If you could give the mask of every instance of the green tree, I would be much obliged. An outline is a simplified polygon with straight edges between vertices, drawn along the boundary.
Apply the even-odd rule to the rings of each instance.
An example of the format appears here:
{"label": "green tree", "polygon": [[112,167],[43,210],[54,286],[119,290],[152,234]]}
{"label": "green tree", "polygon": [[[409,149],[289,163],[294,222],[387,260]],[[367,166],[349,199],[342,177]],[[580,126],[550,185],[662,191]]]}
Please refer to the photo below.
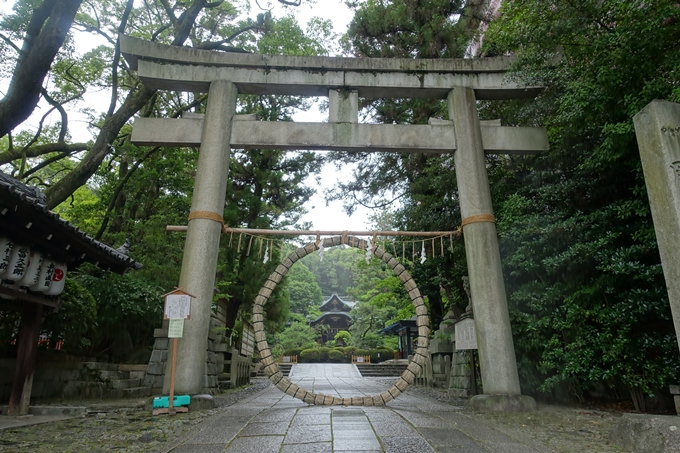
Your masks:
{"label": "green tree", "polygon": [[311,308],[316,307],[323,301],[321,289],[315,280],[314,276],[303,262],[297,262],[289,271],[287,275],[288,278],[286,287],[288,291],[290,299],[290,308],[293,313],[308,315]]}
{"label": "green tree", "polygon": [[310,348],[316,345],[317,332],[304,321],[294,320],[291,325],[275,335],[275,344],[282,346],[284,350],[295,348]]}
{"label": "green tree", "polygon": [[523,383],[546,391],[565,386],[582,399],[591,387],[604,384],[616,394],[619,387],[627,388],[638,410],[644,410],[644,395],[665,386],[680,372],[678,356],[633,127],[632,116],[653,99],[679,100],[678,53],[673,49],[680,38],[680,13],[675,2],[660,0],[650,2],[606,0],[600,2],[511,0],[504,2],[500,20],[493,23],[486,38],[486,54],[514,53],[518,57],[516,77],[528,83],[539,81],[547,87],[535,103],[489,104],[486,113],[503,117],[510,124],[540,124],[548,128],[552,149],[541,156],[497,161],[490,172],[499,221],[502,254],[511,299],[512,317]]}
{"label": "green tree", "polygon": [[[0,101],[0,137],[4,136],[28,118],[35,108],[42,94],[56,110],[58,103],[49,96],[43,86],[44,80],[53,62],[65,40],[82,0],[45,0],[41,2],[18,2],[15,7],[16,15],[7,17],[0,23],[0,28],[11,31],[11,37],[18,40],[23,35],[23,43],[20,49],[9,36],[2,35],[5,46],[0,47],[0,51],[6,59],[12,53],[11,60],[16,60],[8,90]],[[8,52],[7,46],[14,52]]]}
{"label": "green tree", "polygon": [[302,261],[310,270],[313,274],[324,296],[329,296],[333,293],[346,294],[348,288],[353,285],[357,262],[361,259],[361,255],[356,249],[342,246],[329,249],[325,251],[323,261],[321,261],[317,253],[305,257]]}

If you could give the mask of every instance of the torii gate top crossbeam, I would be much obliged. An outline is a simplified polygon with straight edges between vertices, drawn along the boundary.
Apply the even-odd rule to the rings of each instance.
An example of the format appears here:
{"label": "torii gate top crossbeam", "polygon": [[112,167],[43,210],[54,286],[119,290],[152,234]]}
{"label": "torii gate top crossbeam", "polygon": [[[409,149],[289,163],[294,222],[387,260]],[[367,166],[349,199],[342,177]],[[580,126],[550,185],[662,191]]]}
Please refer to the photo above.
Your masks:
{"label": "torii gate top crossbeam", "polygon": [[361,98],[423,98],[444,99],[454,87],[473,87],[477,100],[534,98],[541,88],[524,86],[505,79],[505,75],[512,60],[507,57],[476,59],[401,59],[282,56],[218,52],[159,44],[121,35],[121,52],[148,88],[201,92],[207,92],[211,82],[218,79],[229,80],[237,86],[240,94],[262,94],[327,96],[330,89],[344,89],[356,91]]}

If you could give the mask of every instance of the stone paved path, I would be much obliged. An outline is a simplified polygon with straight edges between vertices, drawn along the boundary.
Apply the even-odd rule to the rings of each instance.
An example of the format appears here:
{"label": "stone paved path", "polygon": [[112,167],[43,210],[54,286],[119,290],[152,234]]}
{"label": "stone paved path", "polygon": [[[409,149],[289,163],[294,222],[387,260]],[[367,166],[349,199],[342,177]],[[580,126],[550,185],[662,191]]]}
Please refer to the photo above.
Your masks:
{"label": "stone paved path", "polygon": [[[462,413],[460,408],[407,394],[401,396],[384,407],[312,406],[284,394],[272,386],[266,390],[227,409],[201,424],[199,429],[169,451],[174,453],[193,452],[259,453],[266,452],[295,453],[366,452],[405,453],[437,452],[444,453],[529,453],[538,451],[529,446]],[[293,367],[291,380],[304,389],[333,396],[345,397],[375,395],[387,389],[389,385],[375,379],[361,377],[354,366],[343,364],[301,364]]]}

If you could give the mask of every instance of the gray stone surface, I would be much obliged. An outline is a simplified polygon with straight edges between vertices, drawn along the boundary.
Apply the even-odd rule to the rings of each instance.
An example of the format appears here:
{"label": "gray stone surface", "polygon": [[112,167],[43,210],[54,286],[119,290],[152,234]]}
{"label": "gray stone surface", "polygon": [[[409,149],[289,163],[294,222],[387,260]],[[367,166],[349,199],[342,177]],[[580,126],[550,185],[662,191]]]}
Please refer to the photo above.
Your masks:
{"label": "gray stone surface", "polygon": [[634,123],[656,235],[679,348],[680,346],[680,256],[678,245],[680,238],[680,104],[672,103],[666,101],[654,100],[634,117]]}
{"label": "gray stone surface", "polygon": [[[500,256],[495,222],[476,222],[463,227],[471,295],[475,320],[483,386],[485,394],[520,395],[520,389]],[[458,147],[454,156],[459,195],[462,220],[477,215],[494,215],[485,163],[475,95],[472,89],[457,86],[449,95],[448,104],[449,116],[454,122]]]}
{"label": "gray stone surface", "polygon": [[537,405],[534,399],[525,395],[476,395],[470,399],[470,408],[475,411],[480,412],[527,412],[537,410]]}
{"label": "gray stone surface", "polygon": [[[194,296],[191,309],[191,319],[185,321],[183,335],[178,341],[175,388],[176,393],[195,395],[201,393],[203,386],[203,373],[206,361],[206,348],[212,310],[213,292],[219,245],[222,227],[220,223],[209,219],[197,218],[189,221],[180,276],[179,287]],[[229,142],[232,118],[235,110],[237,90],[233,84],[222,80],[217,80],[210,85],[206,115],[198,162],[191,208],[191,212],[206,211],[221,215],[224,209],[230,153]],[[169,391],[169,383],[170,367],[166,367],[164,391]]]}
{"label": "gray stone surface", "polygon": [[[469,86],[475,88],[479,99],[502,99],[534,97],[540,90],[536,87],[525,87],[505,78],[505,74],[511,60],[507,58],[419,60],[407,59],[348,58],[256,55],[234,55],[188,48],[163,45],[121,35],[121,47],[125,56],[149,88],[197,91],[207,91],[210,80],[230,80],[238,84],[241,94],[270,94],[328,96],[328,89],[349,87],[357,91],[360,97],[371,98],[380,97],[445,98],[451,86]],[[158,60],[173,61],[179,64],[155,64]]]}
{"label": "gray stone surface", "polygon": [[403,437],[391,437],[382,439],[385,453],[411,453],[415,452],[422,453],[435,452],[431,445],[423,438]]}
{"label": "gray stone surface", "polygon": [[225,451],[225,453],[255,453],[274,452],[279,451],[283,440],[283,436],[262,436],[260,437],[240,437],[235,439],[228,447]]}
{"label": "gray stone surface", "polygon": [[[233,122],[230,143],[233,148],[256,149],[303,149],[393,151],[418,153],[423,152],[451,152],[456,149],[456,138],[453,128],[427,125],[388,125],[345,123],[286,123],[257,121],[253,122]],[[150,146],[200,146],[203,120],[193,119],[136,118],[131,139],[135,144]],[[548,149],[547,131],[541,127],[481,127],[484,150],[488,154],[534,154]]]}
{"label": "gray stone surface", "polygon": [[486,453],[488,450],[484,448],[481,444],[473,440],[468,436],[459,430],[455,429],[427,428],[422,428],[418,430],[422,436],[432,445],[439,450],[444,447],[454,448],[458,448],[470,453]]}
{"label": "gray stone surface", "polygon": [[330,425],[312,425],[308,426],[291,426],[288,430],[284,442],[285,444],[308,443],[324,442],[331,441],[331,429]]}
{"label": "gray stone surface", "polygon": [[627,451],[634,453],[680,453],[680,416],[660,416],[644,414],[625,414],[619,421],[609,437],[613,444],[623,447]]}
{"label": "gray stone surface", "polygon": [[284,444],[280,452],[281,453],[332,453],[332,442],[324,442],[322,443],[295,444]]}
{"label": "gray stone surface", "polygon": [[200,411],[215,408],[215,402],[214,398],[210,395],[204,394],[191,395],[189,409],[195,411]]}

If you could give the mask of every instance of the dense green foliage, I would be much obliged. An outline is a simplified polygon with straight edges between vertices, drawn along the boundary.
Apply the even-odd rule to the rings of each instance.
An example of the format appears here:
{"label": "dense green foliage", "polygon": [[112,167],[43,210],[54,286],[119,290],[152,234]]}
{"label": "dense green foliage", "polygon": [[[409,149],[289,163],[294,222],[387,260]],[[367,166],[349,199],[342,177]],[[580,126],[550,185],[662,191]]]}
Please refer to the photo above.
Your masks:
{"label": "dense green foliage", "polygon": [[[158,92],[144,88],[119,55],[116,38],[119,31],[150,40],[181,45],[188,41],[196,48],[281,54],[310,55],[324,54],[333,37],[330,22],[314,19],[305,32],[292,16],[277,18],[263,11],[250,19],[250,10],[239,11],[240,3],[222,2],[145,2],[141,4],[120,0],[83,3],[64,48],[57,54],[44,96],[52,105],[37,130],[16,130],[1,139],[0,166],[14,177],[47,190],[48,204],[63,217],[103,242],[117,247],[130,238],[130,255],[145,266],[139,271],[123,276],[111,276],[93,269],[83,269],[75,278],[97,301],[96,318],[83,326],[80,352],[71,339],[65,343],[76,352],[120,360],[132,350],[145,349],[153,342],[152,331],[161,324],[162,294],[173,289],[178,280],[185,235],[165,232],[165,226],[186,224],[192,196],[198,149],[142,147],[131,144],[129,119],[135,114],[147,117],[179,117],[185,112],[205,113],[206,95]],[[302,183],[322,165],[313,153],[232,149],[229,184],[223,219],[229,226],[257,228],[304,227],[298,224],[305,202],[315,191]],[[247,309],[263,282],[280,260],[279,248],[272,250],[270,263],[262,264],[263,242],[246,236],[244,246],[236,248],[236,237],[221,241],[216,300],[227,306],[229,330],[250,316]],[[294,111],[308,108],[309,102],[301,97],[240,96],[237,112],[255,114],[260,120],[289,121]],[[8,75],[18,51],[10,44],[23,38],[30,12],[40,1],[17,0],[14,13],[3,17],[0,27],[7,38],[0,43],[3,77]],[[266,304],[267,328],[277,331],[289,316],[289,295],[285,279]],[[78,112],[91,124],[92,141],[72,143],[70,135],[74,122],[68,120]],[[82,97],[93,90],[110,92],[111,104],[82,105]],[[81,53],[74,43],[75,36],[86,42],[88,32],[103,39],[101,44]],[[12,338],[16,328],[10,315],[0,328],[4,339]],[[76,316],[78,305],[64,311],[61,317]],[[62,331],[58,325],[53,335],[61,339]]]}
{"label": "dense green foliage", "polygon": [[323,261],[320,260],[318,252],[312,255],[307,256],[301,260],[314,275],[323,295],[326,297],[330,296],[334,292],[342,295],[346,294],[349,287],[353,286],[357,263],[360,258],[356,249],[344,247],[335,247],[325,251]]}
{"label": "dense green foliage", "polygon": [[299,351],[295,350],[286,351],[286,355],[298,355],[299,363],[351,363],[353,356],[370,356],[371,363],[379,363],[393,358],[395,350],[385,347],[370,349],[361,349],[354,347],[337,347],[333,348],[325,347],[316,347],[314,348],[305,349],[296,354],[291,353]]}
{"label": "dense green foliage", "polygon": [[72,354],[77,354],[92,347],[92,333],[98,329],[97,318],[98,309],[96,300],[88,290],[71,278],[66,280],[64,290],[60,297],[61,305],[57,312],[49,310],[45,314],[41,328],[50,333],[50,346],[55,348],[57,341],[64,341],[61,350]]}
{"label": "dense green foliage", "polygon": [[551,151],[539,157],[498,162],[494,177],[502,249],[513,311],[513,324],[525,388],[546,391],[565,384],[577,395],[604,382],[615,393],[621,384],[629,389],[637,406],[642,404],[641,394],[660,389],[680,374],[680,364],[631,117],[653,99],[680,100],[680,55],[676,49],[680,38],[680,11],[675,1],[645,1],[565,2],[505,1],[501,18],[488,30],[487,47],[489,53],[513,52],[519,57],[516,76],[528,82],[542,80],[547,90],[532,105],[488,106],[488,114],[498,115],[511,124],[541,124],[550,130]]}
{"label": "dense green foliage", "polygon": [[288,281],[286,286],[290,299],[290,309],[292,312],[304,315],[308,315],[313,308],[318,307],[323,300],[322,291],[316,280],[314,275],[302,261],[298,261],[287,273]]}
{"label": "dense green foliage", "polygon": [[[313,347],[316,345],[317,333],[315,329],[309,326],[305,318],[303,317],[294,317],[294,318],[290,325],[275,335],[275,344],[284,350],[289,350],[297,348],[303,349]],[[298,354],[286,354],[289,355],[300,355]]]}

